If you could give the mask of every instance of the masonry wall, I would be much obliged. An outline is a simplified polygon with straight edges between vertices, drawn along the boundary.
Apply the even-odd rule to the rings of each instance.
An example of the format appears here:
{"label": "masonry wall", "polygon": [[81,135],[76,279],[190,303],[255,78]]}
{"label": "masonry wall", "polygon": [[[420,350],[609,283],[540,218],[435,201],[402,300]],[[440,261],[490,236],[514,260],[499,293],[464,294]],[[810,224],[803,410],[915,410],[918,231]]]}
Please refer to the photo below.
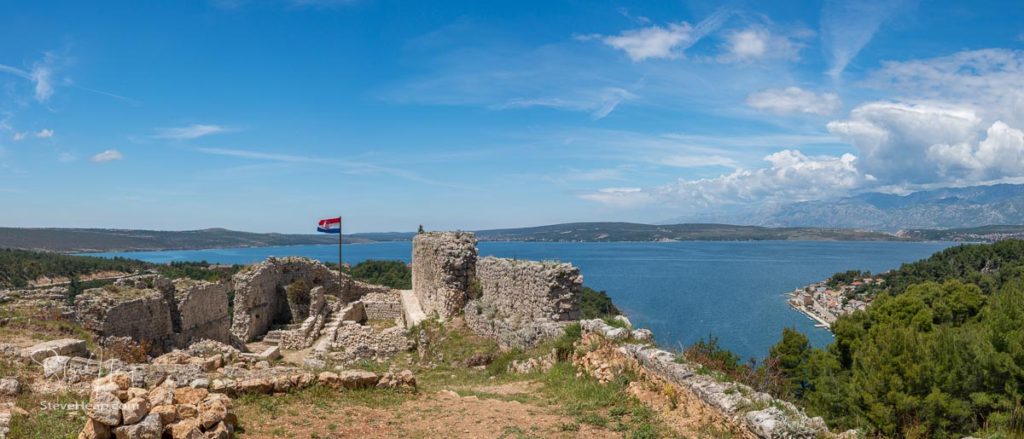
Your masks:
{"label": "masonry wall", "polygon": [[413,260],[412,269],[413,289],[426,315],[435,315],[444,320],[460,313],[466,302],[470,284],[474,276],[477,256],[476,239],[472,233],[464,232],[430,232],[417,235],[413,240]]}
{"label": "masonry wall", "polygon": [[148,343],[155,353],[173,349],[174,335],[171,311],[163,292],[153,289],[140,289],[120,287],[116,289],[92,289],[86,291],[76,299],[76,314],[82,322],[83,326],[103,337],[112,336],[130,337],[136,341]]}
{"label": "masonry wall", "polygon": [[195,341],[207,339],[226,343],[230,341],[230,328],[231,318],[228,312],[228,289],[226,285],[207,282],[189,281],[177,281],[175,285],[174,297],[176,302],[179,324],[177,347],[184,347]]}
{"label": "masonry wall", "polygon": [[402,309],[400,297],[397,292],[389,292],[385,293],[371,293],[366,295],[360,299],[364,305],[367,319],[374,320],[394,320],[402,317]]}
{"label": "masonry wall", "polygon": [[311,288],[323,286],[326,294],[339,295],[341,291],[337,273],[331,271],[322,263],[305,258],[289,257],[287,258],[271,258],[233,276],[232,282],[235,293],[234,312],[230,331],[236,337],[245,342],[252,341],[258,336],[266,333],[274,322],[290,322],[291,316],[284,288],[299,279]]}
{"label": "masonry wall", "polygon": [[583,282],[579,269],[568,263],[542,262],[489,257],[479,259],[476,265],[476,272],[482,293],[482,298],[495,307],[498,314],[504,317],[524,320],[545,319],[556,321],[578,320],[580,316],[579,295]]}

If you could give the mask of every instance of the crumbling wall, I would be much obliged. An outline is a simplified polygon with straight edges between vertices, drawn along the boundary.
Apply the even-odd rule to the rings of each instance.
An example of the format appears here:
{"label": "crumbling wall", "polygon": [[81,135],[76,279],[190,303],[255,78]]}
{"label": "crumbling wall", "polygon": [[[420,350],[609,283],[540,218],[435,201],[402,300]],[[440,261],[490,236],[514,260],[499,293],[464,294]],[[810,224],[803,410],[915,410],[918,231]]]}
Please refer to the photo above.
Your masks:
{"label": "crumbling wall", "polygon": [[340,326],[330,347],[332,351],[326,356],[337,363],[349,363],[359,360],[369,359],[382,360],[400,352],[406,351],[412,348],[413,344],[404,328],[397,326],[378,331],[371,327],[351,321],[344,321]]}
{"label": "crumbling wall", "polygon": [[175,291],[174,295],[179,325],[176,343],[177,347],[184,347],[195,341],[206,339],[227,343],[230,339],[230,316],[228,312],[228,290],[226,285],[200,281],[180,280],[174,283]]}
{"label": "crumbling wall", "polygon": [[399,293],[390,291],[386,293],[373,293],[365,295],[361,300],[364,305],[365,309],[366,318],[370,320],[395,320],[402,317],[402,307]]}
{"label": "crumbling wall", "polygon": [[473,233],[463,232],[430,232],[416,235],[413,241],[413,254],[412,273],[413,289],[426,315],[437,315],[440,319],[445,320],[461,312],[467,298],[467,293],[475,273],[475,265],[477,257],[476,241]]}
{"label": "crumbling wall", "polygon": [[477,261],[476,272],[483,298],[487,299],[502,316],[523,319],[546,319],[557,321],[578,320],[580,316],[579,293],[583,283],[579,269],[568,263],[542,262],[491,257],[485,257]]}
{"label": "crumbling wall", "polygon": [[87,290],[76,298],[74,315],[84,327],[103,337],[129,337],[135,341],[148,343],[154,353],[165,352],[177,347],[181,348],[196,340],[205,339],[226,342],[230,341],[227,286],[203,281],[180,280],[174,283],[163,277],[153,275],[127,279],[105,287]]}
{"label": "crumbling wall", "polygon": [[75,303],[75,313],[84,327],[102,336],[127,336],[139,342],[147,342],[153,351],[158,352],[172,349],[175,339],[171,311],[164,292],[154,289],[137,289],[133,287],[108,286],[107,288],[99,288],[87,290],[78,296]]}
{"label": "crumbling wall", "polygon": [[582,285],[582,277],[576,267],[566,263],[542,262],[486,257],[477,262],[476,270],[481,296],[468,302],[463,312],[467,326],[477,334],[497,341],[501,347],[525,349],[534,346],[543,340],[561,335],[565,323],[580,319],[579,292]]}
{"label": "crumbling wall", "polygon": [[310,259],[297,257],[271,258],[234,275],[232,281],[235,294],[231,333],[240,340],[246,342],[254,340],[257,336],[266,333],[274,323],[290,323],[291,315],[284,289],[294,282],[300,280],[311,288],[323,286],[325,294],[340,295],[339,275],[321,263]]}

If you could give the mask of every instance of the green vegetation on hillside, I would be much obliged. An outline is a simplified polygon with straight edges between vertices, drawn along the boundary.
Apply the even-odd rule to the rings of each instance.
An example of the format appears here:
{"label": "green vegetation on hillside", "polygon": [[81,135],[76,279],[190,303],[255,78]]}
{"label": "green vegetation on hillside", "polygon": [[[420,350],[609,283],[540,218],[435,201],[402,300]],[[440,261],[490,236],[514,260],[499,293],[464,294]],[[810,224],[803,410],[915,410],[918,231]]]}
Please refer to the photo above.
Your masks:
{"label": "green vegetation on hillside", "polygon": [[786,380],[786,392],[813,414],[824,416],[835,428],[860,428],[872,434],[893,437],[959,437],[972,434],[999,437],[1020,437],[1024,432],[1024,409],[1020,408],[1024,390],[1024,241],[1004,241],[989,245],[971,245],[952,248],[884,275],[886,282],[866,311],[842,317],[832,326],[836,340],[825,349],[808,349],[805,337],[789,329],[769,356]]}
{"label": "green vegetation on hillside", "polygon": [[134,273],[148,268],[150,264],[140,261],[122,258],[111,259],[94,257],[71,256],[58,254],[8,249],[0,249],[0,287],[25,287],[31,281],[44,276],[49,277],[62,277],[71,278],[77,275],[81,275],[103,271],[112,271],[128,273]]}
{"label": "green vegetation on hillside", "polygon": [[374,260],[370,259],[362,262],[346,270],[355,279],[377,285],[382,285],[397,289],[412,289],[412,275],[411,268],[407,266],[405,262],[397,260]]}
{"label": "green vegetation on hillside", "polygon": [[620,310],[614,305],[611,299],[604,290],[598,291],[583,285],[580,294],[580,302],[582,319],[588,319],[612,317],[621,314]]}

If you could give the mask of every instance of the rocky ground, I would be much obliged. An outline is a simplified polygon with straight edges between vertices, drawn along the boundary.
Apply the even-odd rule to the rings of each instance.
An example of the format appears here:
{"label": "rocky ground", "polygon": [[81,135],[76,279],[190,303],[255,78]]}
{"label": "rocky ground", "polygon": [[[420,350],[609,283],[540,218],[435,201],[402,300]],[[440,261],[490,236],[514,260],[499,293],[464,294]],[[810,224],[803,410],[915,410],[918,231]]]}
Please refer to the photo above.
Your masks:
{"label": "rocky ground", "polygon": [[[373,377],[369,385],[348,387],[343,381],[346,371],[301,369],[286,358],[243,363],[211,362],[205,353],[178,352],[151,361],[164,367],[211,368],[224,375],[239,374],[247,379],[200,381],[212,394],[223,391],[231,396],[231,422],[236,438],[442,437],[740,437],[697,400],[669,401],[661,391],[631,383],[628,375],[602,381],[578,372],[569,355],[574,338],[554,340],[529,351],[501,351],[494,342],[475,336],[457,318],[443,326],[429,321],[415,331],[423,330],[417,348],[384,361],[367,361],[347,366]],[[83,407],[95,385],[87,380],[70,386],[43,377],[42,363],[21,357],[23,349],[47,340],[77,338],[94,354],[99,347],[89,334],[44,308],[6,306],[0,309],[0,334],[5,342],[0,359],[0,412],[0,424],[7,415],[11,438],[76,438],[86,426],[91,431],[98,427]],[[308,374],[308,384],[281,387],[272,377],[289,375],[295,383],[305,379],[297,375]],[[140,426],[159,404],[149,402],[149,411],[137,410],[140,401],[132,402]],[[407,369],[417,385],[388,385],[388,380],[396,380]],[[121,391],[125,405],[142,395],[139,390]],[[138,438],[146,428],[139,427],[132,430]],[[212,432],[222,424],[213,423],[208,430]]]}

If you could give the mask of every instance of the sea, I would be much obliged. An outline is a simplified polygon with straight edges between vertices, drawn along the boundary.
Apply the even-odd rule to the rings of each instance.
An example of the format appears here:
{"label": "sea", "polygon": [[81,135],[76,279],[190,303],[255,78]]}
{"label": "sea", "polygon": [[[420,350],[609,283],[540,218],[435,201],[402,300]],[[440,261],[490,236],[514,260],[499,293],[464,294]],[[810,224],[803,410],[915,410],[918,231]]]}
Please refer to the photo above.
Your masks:
{"label": "sea", "polygon": [[[799,287],[822,280],[839,271],[858,269],[879,273],[925,257],[957,243],[940,242],[748,241],[702,242],[632,242],[612,243],[480,242],[479,255],[569,262],[580,268],[587,286],[605,291],[636,326],[652,329],[659,345],[669,349],[680,349],[702,339],[717,338],[719,344],[746,359],[762,359],[779,339],[784,328],[792,327],[807,335],[814,346],[823,347],[833,340],[831,333],[815,326],[815,322],[786,304],[786,294]],[[337,246],[329,245],[137,252],[89,253],[95,256],[112,257],[119,256],[159,263],[178,261],[204,261],[223,264],[246,264],[261,261],[268,257],[304,256],[330,263],[337,263]],[[370,259],[411,260],[411,242],[362,243],[343,246],[345,263],[353,264]]]}

